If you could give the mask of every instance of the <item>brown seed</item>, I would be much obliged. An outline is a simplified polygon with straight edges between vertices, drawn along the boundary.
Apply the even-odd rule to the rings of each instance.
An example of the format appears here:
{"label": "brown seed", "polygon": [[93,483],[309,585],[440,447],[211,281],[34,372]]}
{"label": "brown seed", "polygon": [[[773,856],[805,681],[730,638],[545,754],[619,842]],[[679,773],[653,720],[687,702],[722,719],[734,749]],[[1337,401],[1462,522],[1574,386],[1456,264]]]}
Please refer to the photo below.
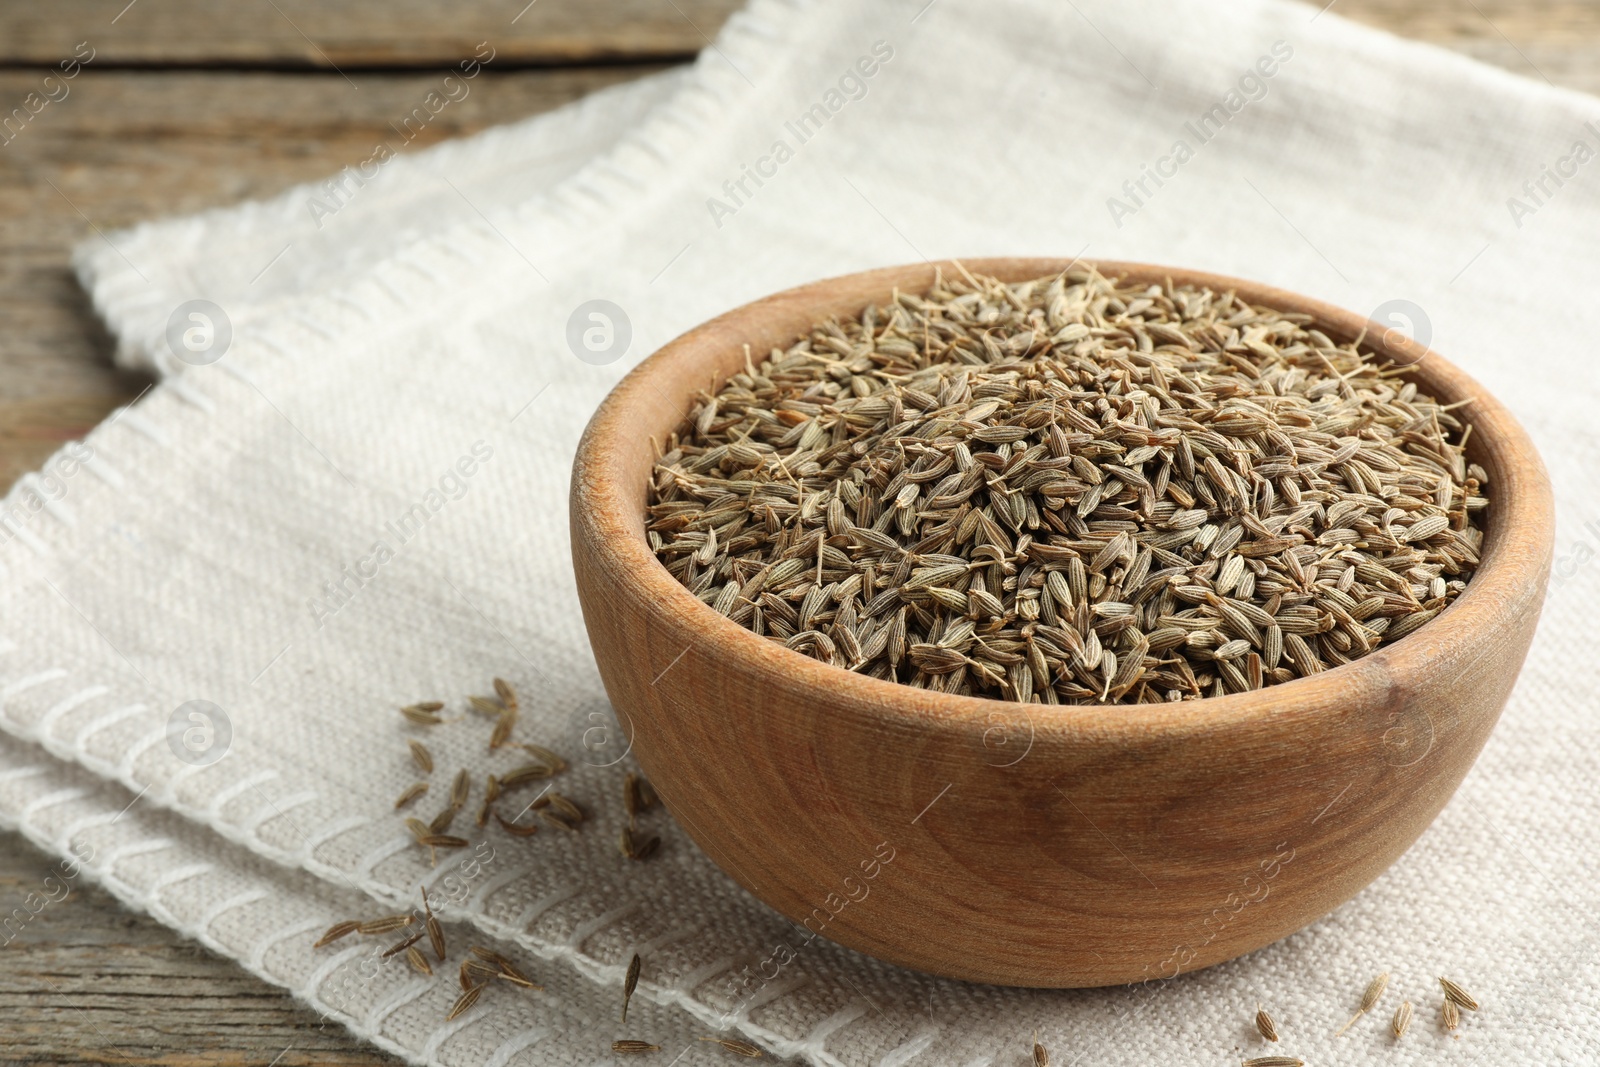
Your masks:
{"label": "brown seed", "polygon": [[414,947],[407,947],[406,952],[406,960],[415,970],[430,977],[433,973],[432,968],[419,950]]}
{"label": "brown seed", "polygon": [[705,1042],[715,1042],[725,1049],[738,1055],[750,1058],[761,1058],[764,1054],[763,1050],[757,1046],[741,1040],[717,1037],[702,1037],[698,1040]]}
{"label": "brown seed", "polygon": [[431,754],[425,745],[414,739],[410,739],[408,743],[413,761],[418,768],[425,774],[431,773],[434,766]]}
{"label": "brown seed", "polygon": [[425,782],[418,782],[409,787],[400,796],[396,801],[394,806],[396,810],[406,807],[417,799],[426,794],[429,788],[429,784]]}
{"label": "brown seed", "polygon": [[475,819],[476,825],[480,828],[485,827],[492,810],[492,806],[499,794],[499,782],[495,775],[491,774],[487,776],[485,796]]}
{"label": "brown seed", "polygon": [[432,834],[420,840],[420,844],[433,848],[460,848],[467,847],[469,843],[466,839],[451,835],[437,834]]}
{"label": "brown seed", "polygon": [[545,799],[550,807],[560,813],[573,822],[581,822],[586,818],[585,814],[573,801],[558,793],[550,792],[545,795]]}
{"label": "brown seed", "polygon": [[634,788],[638,799],[638,807],[640,811],[650,810],[659,803],[658,797],[650,783],[647,779],[641,777],[636,779]]}
{"label": "brown seed", "polygon": [[1274,1020],[1266,1010],[1258,1005],[1258,1010],[1255,1020],[1256,1027],[1261,1036],[1268,1041],[1275,1042],[1279,1041],[1279,1037]]}
{"label": "brown seed", "polygon": [[1475,1011],[1479,1009],[1479,1003],[1460,986],[1451,980],[1440,976],[1439,981],[1447,999],[1464,1009]]}
{"label": "brown seed", "polygon": [[496,812],[495,819],[505,831],[517,837],[529,837],[538,832],[538,823],[522,826],[508,821]]}
{"label": "brown seed", "polygon": [[319,948],[336,941],[358,930],[360,926],[359,921],[342,921],[330,927],[314,944],[313,948]]}
{"label": "brown seed", "polygon": [[413,836],[419,840],[433,832],[427,823],[422,822],[421,820],[413,817],[406,817],[404,823]]}
{"label": "brown seed", "polygon": [[1447,997],[1443,1002],[1441,1012],[1442,1022],[1446,1030],[1453,1031],[1457,1029],[1460,1023],[1460,1013],[1458,1005]]}
{"label": "brown seed", "polygon": [[411,935],[387,949],[381,954],[381,958],[389,958],[406,950],[415,944],[425,935],[422,931]]}
{"label": "brown seed", "polygon": [[623,783],[623,802],[625,813],[628,817],[630,827],[635,825],[637,815],[640,809],[637,787],[637,776],[630,772],[625,775]]}
{"label": "brown seed", "polygon": [[540,817],[549,824],[570,832],[576,832],[577,826],[559,813],[551,810],[547,807],[540,807],[535,809]]}
{"label": "brown seed", "polygon": [[493,679],[493,686],[498,697],[506,708],[514,710],[518,708],[518,699],[512,686],[501,678],[497,677]]}
{"label": "brown seed", "polygon": [[1364,992],[1359,1010],[1334,1036],[1340,1036],[1346,1031],[1378,1002],[1386,988],[1389,978],[1388,972],[1384,972],[1376,977],[1369,983]]}
{"label": "brown seed", "polygon": [[466,990],[481,986],[496,979],[500,973],[499,969],[480,960],[470,959],[462,963],[459,973],[459,981],[462,989]]}
{"label": "brown seed", "polygon": [[1304,1061],[1293,1057],[1273,1055],[1243,1060],[1241,1067],[1305,1067]]}
{"label": "brown seed", "polygon": [[516,720],[514,713],[508,710],[499,717],[490,738],[488,747],[492,750],[503,746],[509,739]]}
{"label": "brown seed", "polygon": [[1403,1002],[1397,1010],[1392,1022],[1391,1028],[1394,1036],[1398,1041],[1408,1029],[1413,1017],[1412,1003],[1408,1000]]}
{"label": "brown seed", "polygon": [[442,927],[432,911],[425,886],[421,890],[422,900],[424,904],[426,921],[426,928],[430,941],[431,946],[438,961],[444,963],[446,956],[446,945]]}
{"label": "brown seed", "polygon": [[551,774],[558,773],[567,768],[568,763],[552,750],[536,744],[526,743],[519,743],[514,746],[519,748],[533,756],[551,770]]}
{"label": "brown seed", "polygon": [[506,709],[502,704],[491,698],[480,696],[468,696],[469,704],[474,711],[491,718],[499,718]]}
{"label": "brown seed", "polygon": [[458,811],[465,807],[470,795],[470,780],[467,770],[461,769],[453,782],[451,792],[451,807]]}
{"label": "brown seed", "polygon": [[485,987],[481,984],[465,990],[455,1002],[444,1021],[451,1021],[470,1009],[477,1001]]}
{"label": "brown seed", "polygon": [[1034,1067],[1050,1067],[1050,1059],[1048,1051],[1039,1040],[1035,1030],[1032,1051]]}
{"label": "brown seed", "polygon": [[639,954],[633,954],[625,975],[621,1021],[625,1024],[629,1003],[639,980],[641,965],[641,960]]}
{"label": "brown seed", "polygon": [[430,834],[438,834],[446,832],[450,828],[456,813],[456,809],[452,807],[444,809],[435,816],[428,826]]}
{"label": "brown seed", "polygon": [[396,914],[376,919],[362,922],[358,924],[357,929],[363,935],[375,935],[389,932],[409,926],[415,921],[415,916],[408,914]]}
{"label": "brown seed", "polygon": [[503,790],[515,788],[533,781],[545,779],[551,777],[553,772],[546,766],[542,764],[529,764],[517,768],[501,777],[499,783]]}
{"label": "brown seed", "polygon": [[428,726],[439,725],[443,720],[435,713],[443,707],[442,703],[433,701],[416,704],[408,705],[401,708],[401,714],[409,721],[415,724]]}
{"label": "brown seed", "polygon": [[617,1040],[612,1043],[613,1052],[624,1054],[634,1054],[659,1051],[659,1046],[638,1040]]}

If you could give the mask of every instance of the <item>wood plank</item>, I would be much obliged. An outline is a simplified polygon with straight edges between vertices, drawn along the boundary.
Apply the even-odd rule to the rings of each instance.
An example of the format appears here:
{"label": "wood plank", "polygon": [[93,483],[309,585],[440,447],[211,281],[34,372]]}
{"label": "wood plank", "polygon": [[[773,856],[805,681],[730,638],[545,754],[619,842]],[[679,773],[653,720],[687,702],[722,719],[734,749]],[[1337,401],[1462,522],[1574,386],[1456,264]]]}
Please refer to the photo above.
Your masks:
{"label": "wood plank", "polygon": [[88,41],[100,65],[250,65],[287,68],[359,70],[363,68],[436,67],[472,55],[481,42],[488,42],[501,66],[683,59],[700,50],[742,0],[609,0],[604,5],[576,0],[372,0],[331,4],[318,0],[53,0],[49,3],[12,3],[0,19],[0,65],[52,65],[71,55],[79,42]]}
{"label": "wood plank", "polygon": [[[0,351],[0,488],[36,467],[63,442],[78,437],[148,384],[144,377],[117,372],[109,364],[113,346],[68,267],[71,247],[79,241],[147,218],[191,212],[272,194],[369,157],[378,142],[397,142],[389,125],[437,86],[439,74],[352,75],[359,92],[337,74],[150,72],[96,71],[90,67],[72,82],[71,96],[50,107],[0,151],[0,317],[7,329]],[[633,66],[545,71],[483,71],[468,97],[446,109],[408,147],[407,151],[546,110],[659,67]],[[19,98],[39,81],[37,72],[0,71],[0,100]]]}
{"label": "wood plank", "polygon": [[1592,93],[1600,93],[1600,3],[1590,0],[1351,0],[1337,0],[1331,10],[1343,16],[1405,36],[1427,41],[1537,80]]}
{"label": "wood plank", "polygon": [[[252,976],[234,963],[182,938],[153,919],[124,910],[110,894],[80,882],[68,896],[41,909],[3,948],[6,963],[0,983],[0,1014],[6,1022],[0,1041],[0,1064],[125,1064],[170,1067],[275,1063],[277,1067],[370,1067],[401,1062],[358,1041],[334,1022],[322,1026],[318,1015],[280,990]],[[0,913],[21,907],[30,893],[59,896],[60,878],[45,886],[55,861],[15,833],[0,833]]]}

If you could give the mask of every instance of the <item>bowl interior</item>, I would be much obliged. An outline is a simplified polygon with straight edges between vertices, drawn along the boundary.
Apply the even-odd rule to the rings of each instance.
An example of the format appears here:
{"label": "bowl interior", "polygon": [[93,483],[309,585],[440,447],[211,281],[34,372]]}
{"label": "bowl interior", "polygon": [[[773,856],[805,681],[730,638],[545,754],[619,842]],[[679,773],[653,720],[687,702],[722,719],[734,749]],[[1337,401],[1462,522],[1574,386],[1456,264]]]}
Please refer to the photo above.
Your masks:
{"label": "bowl interior", "polygon": [[[842,686],[870,695],[872,705],[980,726],[997,701],[932,692],[858,675],[784,648],[722,616],[683,588],[650,551],[644,529],[647,489],[659,442],[683,424],[698,392],[713,391],[744,367],[747,350],[756,361],[775,347],[784,348],[829,316],[853,316],[870,304],[890,302],[896,291],[920,292],[932,285],[937,270],[958,274],[960,269],[948,262],[890,268],[834,279],[775,294],[714,319],[671,342],[631,371],[598,412],[578,452],[584,490],[574,497],[606,531],[607,550],[627,581],[644,584],[651,598],[727,640],[738,653],[778,663],[784,672],[832,689]],[[1497,607],[1518,595],[1527,568],[1512,565],[1548,556],[1549,491],[1539,459],[1516,420],[1487,391],[1441,356],[1405,338],[1385,339],[1390,358],[1411,364],[1408,375],[1420,389],[1447,403],[1467,401],[1466,418],[1474,425],[1466,454],[1489,473],[1484,546],[1479,567],[1465,590],[1445,612],[1402,639],[1326,672],[1253,691],[1165,705],[1142,705],[1136,718],[1118,705],[1057,705],[1050,713],[1059,720],[1149,731],[1209,730],[1278,711],[1311,687],[1335,685],[1378,656],[1390,676],[1406,676],[1425,667],[1426,648],[1462,638],[1492,618]],[[1217,275],[1141,264],[1103,261],[1093,264],[1104,275],[1130,282],[1203,286],[1237,293],[1247,302],[1309,315],[1316,326],[1337,341],[1350,341],[1381,328],[1352,312],[1269,286]],[[1071,259],[1007,259],[962,260],[965,269],[1012,283],[1087,265]]]}

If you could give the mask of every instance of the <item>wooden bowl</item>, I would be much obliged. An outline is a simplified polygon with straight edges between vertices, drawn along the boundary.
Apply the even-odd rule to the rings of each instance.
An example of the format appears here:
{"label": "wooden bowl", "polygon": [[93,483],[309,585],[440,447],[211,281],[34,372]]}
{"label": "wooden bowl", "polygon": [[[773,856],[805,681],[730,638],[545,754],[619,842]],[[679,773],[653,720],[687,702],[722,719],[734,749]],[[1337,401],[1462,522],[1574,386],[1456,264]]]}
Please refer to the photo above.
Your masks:
{"label": "wooden bowl", "polygon": [[[756,896],[811,932],[791,938],[790,952],[814,934],[896,964],[959,979],[1035,987],[1086,987],[1169,977],[1245,954],[1300,929],[1351,897],[1398,858],[1443,808],[1487,740],[1525,657],[1540,611],[1552,553],[1553,505],[1544,467],[1523,430],[1504,407],[1444,358],[1402,339],[1389,342],[1425,390],[1446,402],[1472,398],[1469,457],[1488,470],[1491,501],[1480,569],[1453,606],[1415,632],[1346,666],[1263,690],[1161,706],[1039,706],[927,692],[830,667],[748,631],[694,598],[651,554],[643,523],[655,442],[681,424],[694,396],[743,368],[744,348],[786,347],[816,322],[930,286],[932,263],[844,276],[784,292],[734,310],[675,339],[629,374],[597,410],[578,449],[571,488],[572,549],[585,620],[606,689],[643,768],[674,817],[723,869]],[[1233,290],[1251,302],[1309,314],[1327,335],[1349,341],[1371,325],[1358,315],[1263,285],[1181,269],[1099,262],[1105,275]],[[965,260],[968,269],[1013,282],[1064,270],[1066,259]],[[781,951],[744,975],[752,992],[788,961]]]}

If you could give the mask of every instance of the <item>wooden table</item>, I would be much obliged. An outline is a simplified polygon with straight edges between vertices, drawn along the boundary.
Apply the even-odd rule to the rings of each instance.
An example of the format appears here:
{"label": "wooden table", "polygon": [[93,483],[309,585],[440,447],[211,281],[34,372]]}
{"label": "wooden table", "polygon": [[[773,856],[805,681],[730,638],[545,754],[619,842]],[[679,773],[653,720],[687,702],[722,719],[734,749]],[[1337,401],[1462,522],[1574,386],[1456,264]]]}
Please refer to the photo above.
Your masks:
{"label": "wooden table", "polygon": [[[365,158],[395,115],[407,113],[446,67],[489,39],[498,53],[467,99],[428,126],[417,147],[558,106],[594,90],[690,59],[738,5],[736,0],[411,0],[362,0],[327,6],[315,0],[62,0],[18,2],[0,11],[0,112],[8,112],[84,40],[96,57],[19,137],[0,147],[0,484],[5,487],[149,384],[110,367],[111,343],[69,270],[69,250],[85,238],[151,217],[187,213],[271,194]],[[0,973],[0,1063],[56,1063],[251,1064],[390,1063],[334,1028],[316,1029],[316,1016],[279,991],[92,888],[43,913],[7,947]],[[1600,0],[1335,0],[1337,13],[1448,47],[1554,84],[1600,93]],[[17,835],[0,833],[0,912],[7,912],[45,879],[51,860]],[[120,1056],[102,1035],[114,1033]]]}

